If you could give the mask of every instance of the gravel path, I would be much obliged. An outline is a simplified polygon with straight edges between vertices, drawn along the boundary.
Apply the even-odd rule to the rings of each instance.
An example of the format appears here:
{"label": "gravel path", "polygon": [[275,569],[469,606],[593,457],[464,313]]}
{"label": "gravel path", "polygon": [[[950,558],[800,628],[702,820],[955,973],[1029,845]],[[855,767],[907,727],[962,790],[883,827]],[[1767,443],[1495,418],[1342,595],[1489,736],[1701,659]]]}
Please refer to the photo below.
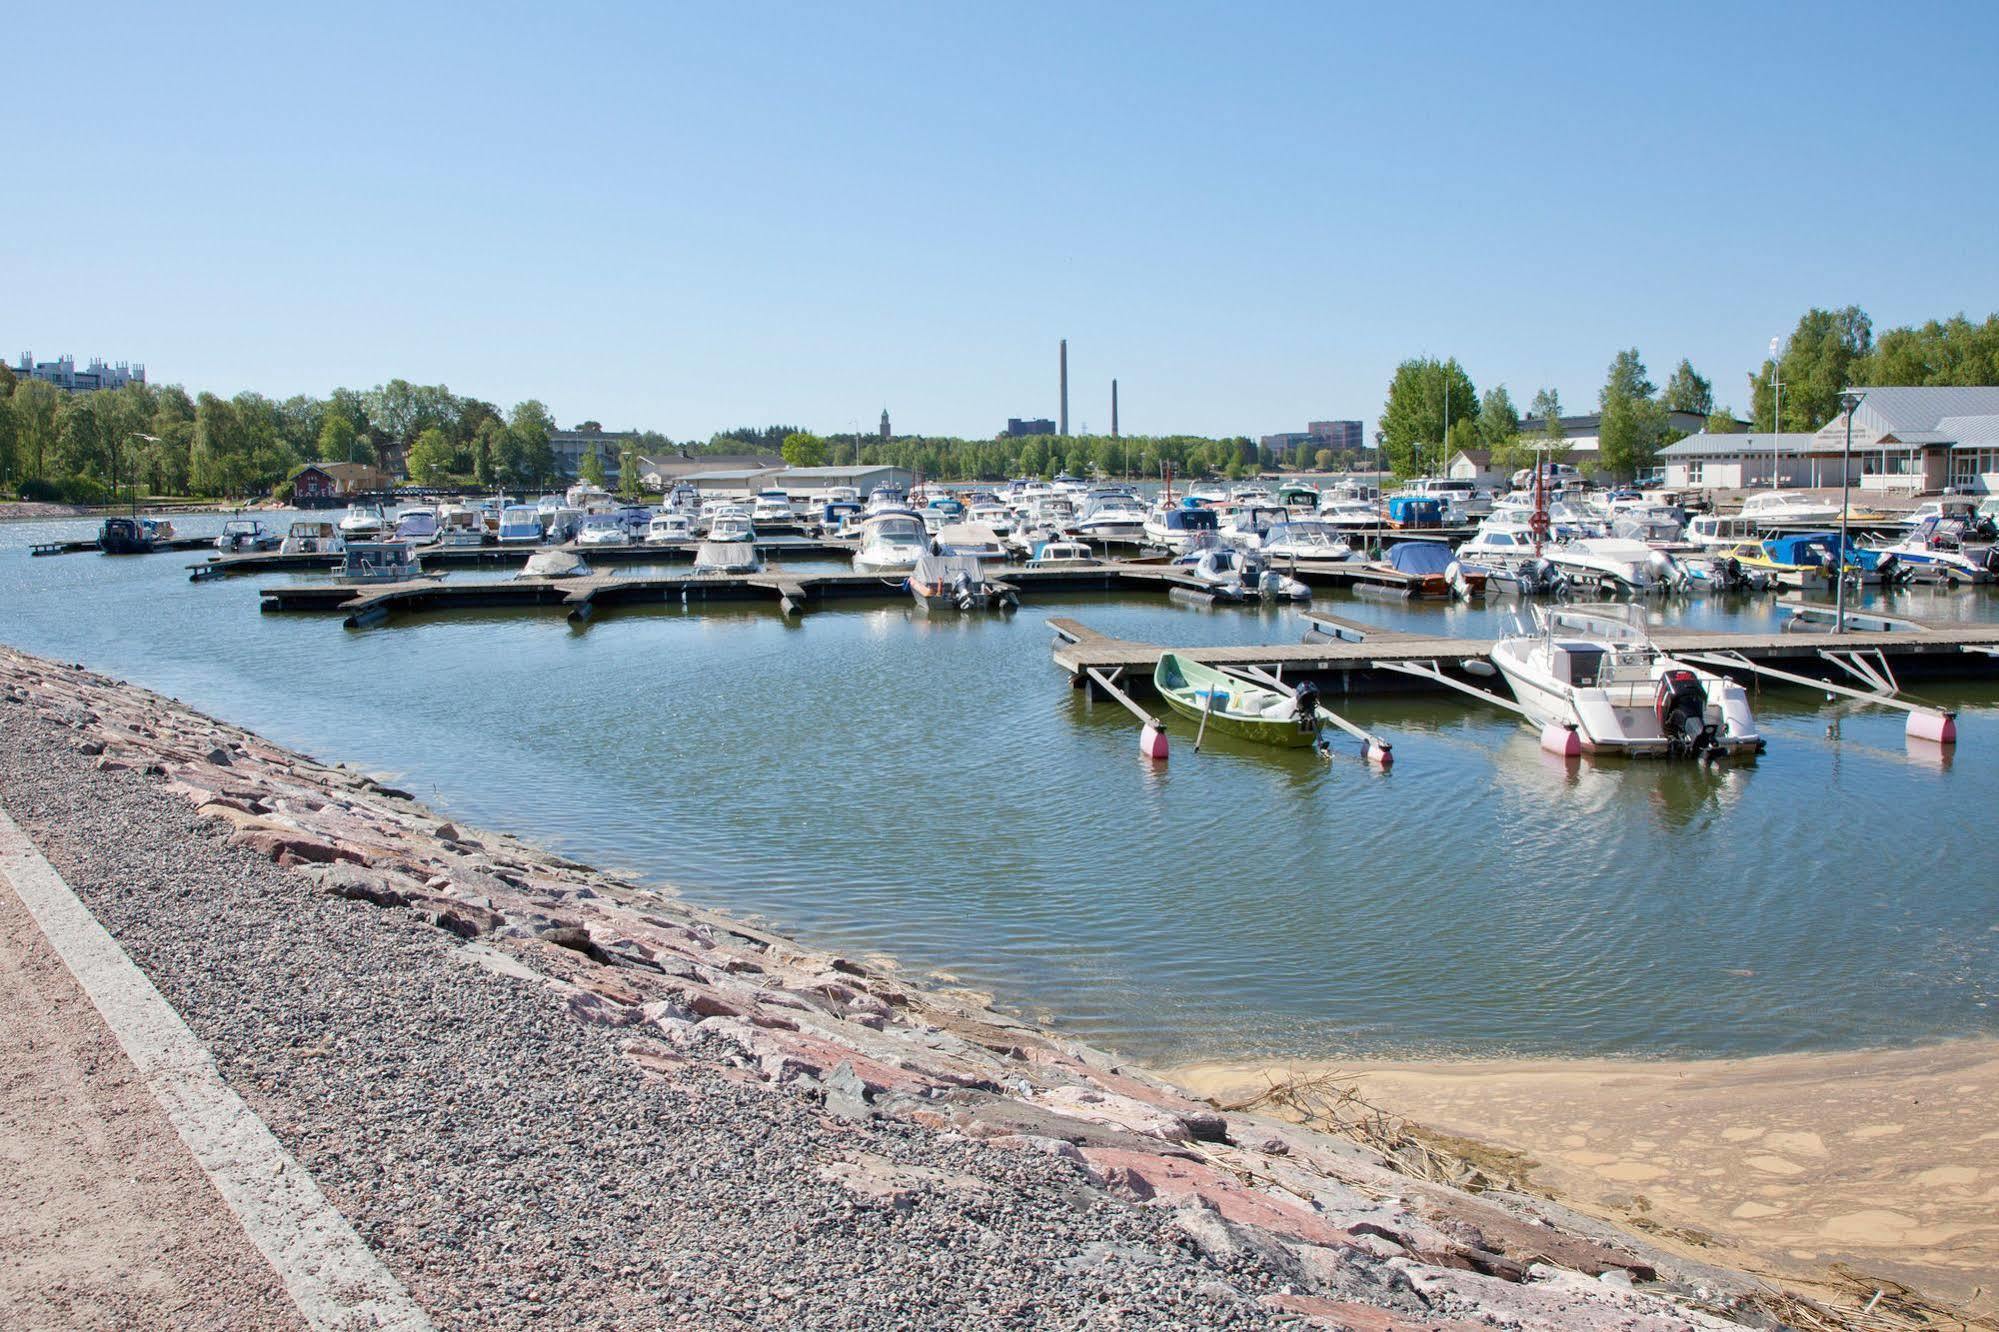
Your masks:
{"label": "gravel path", "polygon": [[283,1286],[245,1236],[107,1026],[12,889],[0,878],[0,1324],[10,1328],[51,1327],[283,1330],[301,1326]]}
{"label": "gravel path", "polygon": [[[1197,1253],[1161,1212],[1107,1201],[1060,1159],[943,1137],[899,1122],[854,1125],[697,1059],[656,1078],[631,1077],[612,1031],[577,1022],[547,988],[476,965],[453,937],[414,916],[320,894],[309,880],[225,839],[228,832],[134,771],[93,771],[64,729],[16,708],[0,728],[0,800],[215,1054],[225,1075],[443,1327],[1242,1327],[1271,1325],[1278,1317],[1253,1301],[1274,1282],[1254,1260],[1221,1267]],[[904,1184],[876,1203],[821,1175],[868,1167],[864,1152],[893,1162]]]}

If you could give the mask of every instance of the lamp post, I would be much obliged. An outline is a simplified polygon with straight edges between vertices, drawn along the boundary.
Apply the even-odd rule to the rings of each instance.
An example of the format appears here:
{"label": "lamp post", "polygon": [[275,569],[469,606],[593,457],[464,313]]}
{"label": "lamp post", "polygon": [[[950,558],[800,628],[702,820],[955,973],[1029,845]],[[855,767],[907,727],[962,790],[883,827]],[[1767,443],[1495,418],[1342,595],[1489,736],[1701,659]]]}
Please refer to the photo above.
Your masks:
{"label": "lamp post", "polygon": [[1769,342],[1773,371],[1772,375],[1775,394],[1775,403],[1773,409],[1772,467],[1771,488],[1776,489],[1778,485],[1779,438],[1781,434],[1781,359],[1780,355],[1781,339],[1774,336]]}
{"label": "lamp post", "polygon": [[1848,549],[1850,473],[1850,460],[1853,413],[1866,395],[1848,390],[1840,395],[1845,418],[1845,435],[1842,457],[1842,496],[1839,557],[1836,567],[1836,632],[1844,632],[1844,611]]}

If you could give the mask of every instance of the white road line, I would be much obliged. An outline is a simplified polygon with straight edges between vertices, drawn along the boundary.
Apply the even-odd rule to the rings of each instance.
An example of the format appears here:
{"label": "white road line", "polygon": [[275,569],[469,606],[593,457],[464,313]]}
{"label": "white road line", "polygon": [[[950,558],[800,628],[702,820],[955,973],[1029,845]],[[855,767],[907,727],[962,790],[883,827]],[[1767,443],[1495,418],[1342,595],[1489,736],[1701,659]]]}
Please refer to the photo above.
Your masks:
{"label": "white road line", "polygon": [[309,1327],[332,1332],[366,1328],[427,1332],[432,1326],[424,1312],[321,1192],[307,1171],[284,1149],[257,1115],[222,1080],[207,1049],[4,810],[0,810],[0,869],[143,1076],[179,1134],[251,1240],[275,1269]]}

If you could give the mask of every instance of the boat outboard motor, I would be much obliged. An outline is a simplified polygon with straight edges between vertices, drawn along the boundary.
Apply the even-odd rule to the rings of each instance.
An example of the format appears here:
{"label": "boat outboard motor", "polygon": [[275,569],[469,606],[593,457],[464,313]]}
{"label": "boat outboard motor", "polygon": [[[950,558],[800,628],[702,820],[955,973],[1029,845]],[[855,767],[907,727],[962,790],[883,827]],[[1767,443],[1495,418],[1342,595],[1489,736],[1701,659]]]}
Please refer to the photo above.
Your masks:
{"label": "boat outboard motor", "polygon": [[1716,745],[1716,729],[1706,721],[1707,695],[1696,674],[1683,668],[1669,669],[1660,677],[1655,698],[1655,714],[1673,756],[1696,756]]}
{"label": "boat outboard motor", "polygon": [[968,572],[961,571],[956,576],[953,583],[953,595],[959,609],[966,612],[971,611],[977,604],[979,590]]}
{"label": "boat outboard motor", "polygon": [[1317,712],[1319,704],[1320,692],[1316,684],[1308,680],[1296,686],[1293,692],[1294,714],[1300,729],[1316,729],[1318,725]]}
{"label": "boat outboard motor", "polygon": [[1472,594],[1460,561],[1453,559],[1444,572],[1447,583],[1454,595],[1459,599],[1470,600]]}

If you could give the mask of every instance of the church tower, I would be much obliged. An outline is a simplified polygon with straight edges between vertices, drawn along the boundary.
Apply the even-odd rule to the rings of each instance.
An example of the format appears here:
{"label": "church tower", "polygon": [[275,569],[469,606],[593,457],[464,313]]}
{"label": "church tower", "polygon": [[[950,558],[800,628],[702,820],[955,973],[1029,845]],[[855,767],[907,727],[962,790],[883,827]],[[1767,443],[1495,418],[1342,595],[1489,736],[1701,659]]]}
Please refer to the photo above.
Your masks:
{"label": "church tower", "polygon": [[879,425],[879,437],[884,442],[888,442],[891,438],[891,425],[888,411],[885,407],[881,414]]}

